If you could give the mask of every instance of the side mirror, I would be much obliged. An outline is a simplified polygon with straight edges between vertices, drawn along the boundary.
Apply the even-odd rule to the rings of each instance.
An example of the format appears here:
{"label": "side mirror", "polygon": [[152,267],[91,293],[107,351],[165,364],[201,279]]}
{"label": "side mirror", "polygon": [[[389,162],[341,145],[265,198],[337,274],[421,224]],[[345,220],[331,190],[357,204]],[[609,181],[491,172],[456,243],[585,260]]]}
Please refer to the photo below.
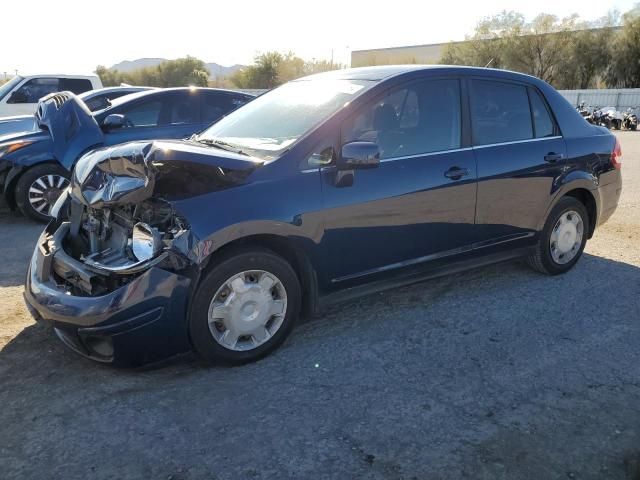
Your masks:
{"label": "side mirror", "polygon": [[7,103],[14,104],[27,103],[28,98],[27,97],[23,92],[18,91],[14,91],[11,95],[7,101]]}
{"label": "side mirror", "polygon": [[338,170],[349,170],[374,168],[378,166],[380,162],[380,150],[378,144],[371,142],[357,142],[346,143],[342,147],[341,155],[337,163]]}
{"label": "side mirror", "polygon": [[103,120],[102,124],[102,128],[107,131],[121,128],[125,125],[126,119],[124,115],[120,114],[110,114]]}

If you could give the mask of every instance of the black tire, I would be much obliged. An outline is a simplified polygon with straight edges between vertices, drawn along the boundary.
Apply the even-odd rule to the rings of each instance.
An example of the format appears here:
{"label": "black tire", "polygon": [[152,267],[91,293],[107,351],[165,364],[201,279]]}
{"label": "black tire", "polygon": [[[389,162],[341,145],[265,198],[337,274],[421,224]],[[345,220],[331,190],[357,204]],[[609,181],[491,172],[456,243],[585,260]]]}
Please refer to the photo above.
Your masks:
{"label": "black tire", "polygon": [[68,181],[70,177],[70,172],[57,163],[44,163],[34,166],[27,170],[19,177],[14,190],[14,196],[16,204],[20,211],[26,216],[39,222],[48,222],[51,218],[47,213],[55,202],[54,198],[56,198],[55,191],[51,191],[52,195],[48,195],[52,201],[44,201],[47,205],[42,212],[36,210],[29,199],[30,195],[29,191],[31,186],[38,179],[52,174],[55,178],[63,177]]}
{"label": "black tire", "polygon": [[631,125],[630,128],[632,131],[636,131],[637,127],[637,125]]}
{"label": "black tire", "polygon": [[[190,311],[188,324],[191,341],[195,351],[208,363],[238,365],[256,361],[270,353],[282,344],[292,330],[300,315],[301,295],[300,282],[294,270],[288,262],[270,250],[255,247],[253,248],[235,249],[214,260],[215,264],[212,270],[204,277],[196,291]],[[228,349],[217,342],[209,328],[208,316],[210,304],[219,288],[231,277],[241,272],[250,270],[263,270],[276,276],[285,288],[287,297],[287,305],[283,322],[278,330],[264,343],[251,350],[239,351]]]}
{"label": "black tire", "polygon": [[[586,208],[583,203],[573,197],[567,196],[560,199],[559,201],[551,211],[546,221],[538,242],[533,253],[527,259],[527,263],[534,269],[542,273],[549,275],[556,275],[564,273],[570,270],[577,262],[581,256],[586,244],[590,223],[590,219]],[[553,258],[551,254],[550,240],[552,232],[556,224],[562,215],[569,211],[574,211],[581,216],[583,224],[583,230],[582,241],[579,249],[574,258],[565,264],[557,263]]]}

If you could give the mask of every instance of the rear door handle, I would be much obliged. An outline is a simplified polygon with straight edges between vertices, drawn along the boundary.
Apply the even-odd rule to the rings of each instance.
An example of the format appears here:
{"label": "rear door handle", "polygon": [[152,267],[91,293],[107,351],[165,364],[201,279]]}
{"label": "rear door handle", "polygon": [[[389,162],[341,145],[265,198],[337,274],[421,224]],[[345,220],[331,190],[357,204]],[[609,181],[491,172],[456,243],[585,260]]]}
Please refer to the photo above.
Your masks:
{"label": "rear door handle", "polygon": [[551,152],[544,156],[544,159],[546,162],[553,163],[563,159],[565,155],[561,154],[557,154],[553,152]]}
{"label": "rear door handle", "polygon": [[469,170],[465,168],[461,168],[457,167],[453,166],[455,167],[452,167],[444,173],[445,177],[446,177],[452,180],[458,180],[463,177],[469,175]]}

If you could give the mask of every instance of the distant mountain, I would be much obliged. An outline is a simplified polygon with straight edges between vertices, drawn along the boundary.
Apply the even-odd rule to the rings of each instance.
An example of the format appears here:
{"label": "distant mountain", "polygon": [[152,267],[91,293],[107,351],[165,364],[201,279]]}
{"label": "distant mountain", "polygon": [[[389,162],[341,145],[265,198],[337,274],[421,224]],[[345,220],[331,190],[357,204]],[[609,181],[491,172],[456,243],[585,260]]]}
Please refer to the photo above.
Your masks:
{"label": "distant mountain", "polygon": [[[131,61],[127,60],[123,61],[112,66],[111,68],[123,72],[129,72],[137,69],[155,66],[168,59],[160,58],[143,58]],[[212,79],[229,76],[244,66],[240,65],[224,66],[213,62],[205,64],[210,73],[210,78]]]}

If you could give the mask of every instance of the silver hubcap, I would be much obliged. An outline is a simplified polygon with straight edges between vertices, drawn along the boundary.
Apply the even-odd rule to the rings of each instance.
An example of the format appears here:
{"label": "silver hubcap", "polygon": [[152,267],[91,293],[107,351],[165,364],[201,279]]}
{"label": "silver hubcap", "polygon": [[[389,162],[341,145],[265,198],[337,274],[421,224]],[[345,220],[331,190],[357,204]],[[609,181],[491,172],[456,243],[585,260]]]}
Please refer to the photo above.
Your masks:
{"label": "silver hubcap", "polygon": [[29,188],[28,197],[29,202],[32,208],[43,215],[49,215],[51,208],[62,192],[69,184],[69,180],[62,176],[54,174],[50,174],[39,177],[33,182]]}
{"label": "silver hubcap", "polygon": [[559,264],[565,264],[572,260],[578,253],[582,242],[584,225],[581,217],[576,211],[567,211],[558,220],[553,229],[550,238],[550,247],[551,255],[554,261]]}
{"label": "silver hubcap", "polygon": [[282,325],[287,311],[287,295],[283,284],[276,276],[268,272],[260,270],[251,270],[242,272],[228,279],[217,291],[209,307],[208,318],[210,332],[216,341],[225,348],[236,351],[245,351],[255,349],[273,337]]}

